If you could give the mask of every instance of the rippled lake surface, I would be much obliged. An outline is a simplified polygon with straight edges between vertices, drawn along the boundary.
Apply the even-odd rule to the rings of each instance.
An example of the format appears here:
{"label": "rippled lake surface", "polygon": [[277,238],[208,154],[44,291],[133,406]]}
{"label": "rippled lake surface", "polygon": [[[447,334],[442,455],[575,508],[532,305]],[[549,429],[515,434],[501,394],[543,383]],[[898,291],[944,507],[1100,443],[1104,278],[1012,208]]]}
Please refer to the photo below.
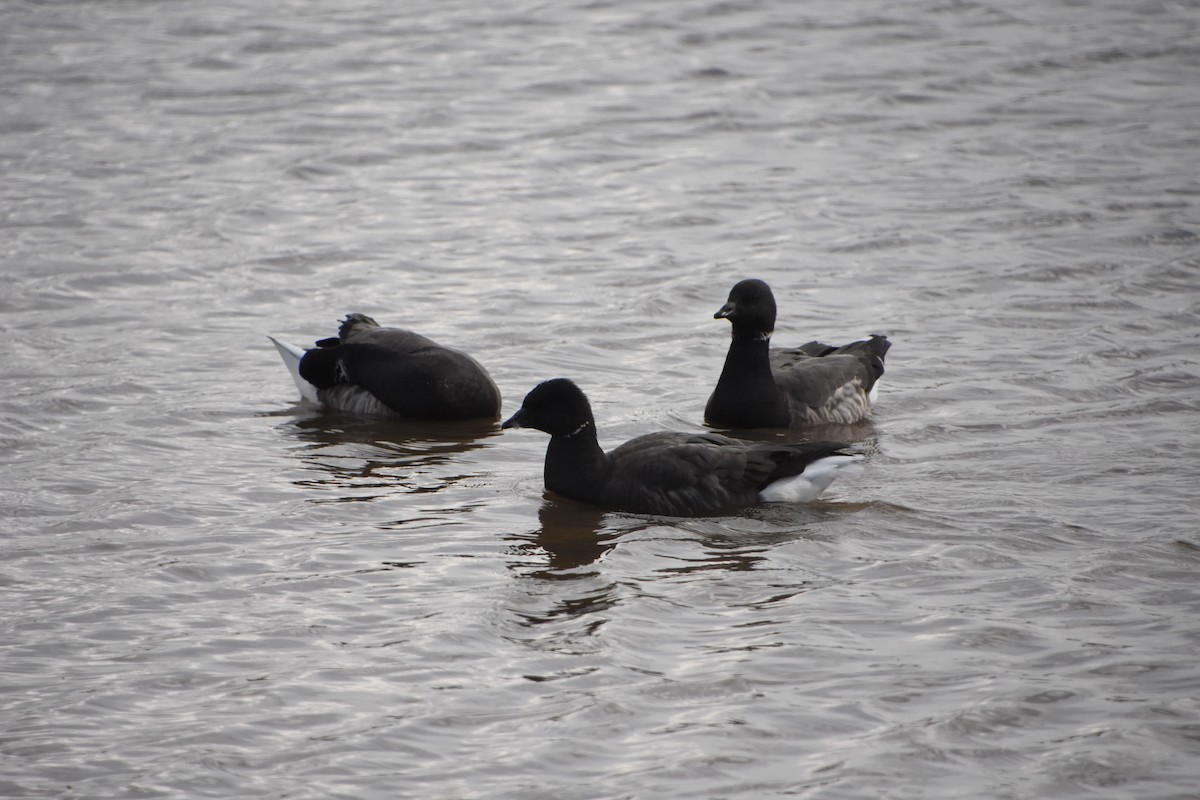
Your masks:
{"label": "rippled lake surface", "polygon": [[[1200,6],[1195,2],[720,2],[225,2],[16,2],[0,5],[0,475],[0,796],[28,798],[1186,798],[1200,786]],[[728,324],[711,319],[732,284],[747,275],[769,280],[780,302],[776,344],[887,333],[894,343],[873,421],[848,432],[871,456],[865,471],[811,505],[754,507],[732,516],[681,519],[605,514],[543,496],[541,433],[356,421],[304,407],[265,333],[307,345],[351,310],[471,351],[497,378],[510,414],[536,381],[565,374],[590,393],[604,445],[657,429],[697,429],[728,344]]]}

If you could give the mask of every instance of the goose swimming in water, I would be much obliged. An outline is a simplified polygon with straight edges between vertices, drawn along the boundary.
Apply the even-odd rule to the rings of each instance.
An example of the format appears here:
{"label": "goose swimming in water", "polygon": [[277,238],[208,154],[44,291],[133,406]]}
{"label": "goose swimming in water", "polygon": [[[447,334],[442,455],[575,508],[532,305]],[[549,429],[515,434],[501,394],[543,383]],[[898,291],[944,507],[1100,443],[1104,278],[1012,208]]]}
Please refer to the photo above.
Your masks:
{"label": "goose swimming in water", "polygon": [[891,344],[885,336],[876,335],[839,347],[814,341],[793,349],[769,348],[776,319],[776,303],[770,287],[762,280],[748,279],[738,282],[714,317],[732,322],[732,338],[720,378],[706,405],[705,420],[710,425],[728,428],[783,428],[825,424],[850,424],[860,421],[869,413],[884,369],[884,358]]}
{"label": "goose swimming in water", "polygon": [[551,435],[545,458],[544,479],[546,488],[564,497],[614,510],[665,515],[703,514],[758,502],[807,502],[819,496],[846,467],[856,466],[863,456],[844,452],[845,445],[836,441],[790,444],[750,442],[712,433],[657,432],[639,436],[606,453],[599,444],[593,414],[585,394],[571,380],[560,378],[543,382],[530,391],[517,412],[501,428],[535,428]]}
{"label": "goose swimming in water", "polygon": [[373,318],[353,312],[341,323],[337,336],[318,341],[313,348],[306,349],[271,338],[304,398],[327,407],[359,415],[399,417],[418,420],[461,420],[499,417],[501,406],[500,390],[484,368],[471,356],[408,330],[380,326]]}

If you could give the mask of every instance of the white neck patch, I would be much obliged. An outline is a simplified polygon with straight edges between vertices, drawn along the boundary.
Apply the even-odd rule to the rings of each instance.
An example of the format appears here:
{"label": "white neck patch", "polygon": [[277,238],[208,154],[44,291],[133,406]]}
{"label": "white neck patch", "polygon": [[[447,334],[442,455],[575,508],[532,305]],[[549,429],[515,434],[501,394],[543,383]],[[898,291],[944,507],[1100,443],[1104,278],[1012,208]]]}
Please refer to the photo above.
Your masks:
{"label": "white neck patch", "polygon": [[584,421],[581,425],[571,432],[567,434],[565,434],[564,438],[571,438],[577,435],[583,431],[591,424],[589,421]]}

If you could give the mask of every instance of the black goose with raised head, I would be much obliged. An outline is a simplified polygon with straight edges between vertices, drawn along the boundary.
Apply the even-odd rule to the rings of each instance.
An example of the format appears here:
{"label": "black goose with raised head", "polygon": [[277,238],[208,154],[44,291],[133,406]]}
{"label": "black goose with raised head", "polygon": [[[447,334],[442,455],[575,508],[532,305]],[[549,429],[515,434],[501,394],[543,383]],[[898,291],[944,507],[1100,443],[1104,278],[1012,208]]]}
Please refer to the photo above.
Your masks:
{"label": "black goose with raised head", "polygon": [[825,424],[852,424],[869,414],[884,367],[884,358],[891,344],[885,336],[875,335],[840,347],[813,341],[796,348],[770,348],[770,340],[776,320],[776,303],[770,287],[762,280],[749,279],[738,282],[714,317],[732,322],[732,339],[718,383],[706,405],[705,418],[709,425],[730,428],[796,427]]}

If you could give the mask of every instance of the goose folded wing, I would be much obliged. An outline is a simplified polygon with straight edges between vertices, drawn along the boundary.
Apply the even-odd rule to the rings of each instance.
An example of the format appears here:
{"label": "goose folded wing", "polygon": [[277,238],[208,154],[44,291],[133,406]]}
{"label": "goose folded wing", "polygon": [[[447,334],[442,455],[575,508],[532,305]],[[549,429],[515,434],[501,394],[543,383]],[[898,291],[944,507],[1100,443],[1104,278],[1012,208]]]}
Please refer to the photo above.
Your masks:
{"label": "goose folded wing", "polygon": [[350,344],[339,347],[341,368],[346,381],[361,387],[401,416],[428,417],[438,412],[433,375],[429,358],[420,353],[398,353],[393,349],[373,344]]}
{"label": "goose folded wing", "polygon": [[734,439],[714,434],[661,433],[644,436],[623,445],[609,454],[614,468],[606,492],[612,499],[629,499],[627,506],[651,513],[676,514],[697,513],[752,501],[775,469],[775,463],[766,453],[759,453]]}
{"label": "goose folded wing", "polygon": [[817,341],[812,341],[794,348],[772,348],[769,353],[770,362],[774,370],[784,370],[794,366],[799,363],[831,354],[838,349],[836,346]]}
{"label": "goose folded wing", "polygon": [[775,380],[791,401],[815,409],[821,408],[833,401],[848,387],[861,392],[867,391],[874,382],[876,377],[859,356],[852,354],[838,354],[807,360],[797,364],[792,369],[775,372]]}
{"label": "goose folded wing", "polygon": [[461,419],[496,416],[500,409],[500,396],[497,387],[485,370],[471,357],[457,350],[430,343],[403,353],[374,344],[353,344],[343,346],[343,368],[349,380],[361,386],[398,414],[423,419]]}

